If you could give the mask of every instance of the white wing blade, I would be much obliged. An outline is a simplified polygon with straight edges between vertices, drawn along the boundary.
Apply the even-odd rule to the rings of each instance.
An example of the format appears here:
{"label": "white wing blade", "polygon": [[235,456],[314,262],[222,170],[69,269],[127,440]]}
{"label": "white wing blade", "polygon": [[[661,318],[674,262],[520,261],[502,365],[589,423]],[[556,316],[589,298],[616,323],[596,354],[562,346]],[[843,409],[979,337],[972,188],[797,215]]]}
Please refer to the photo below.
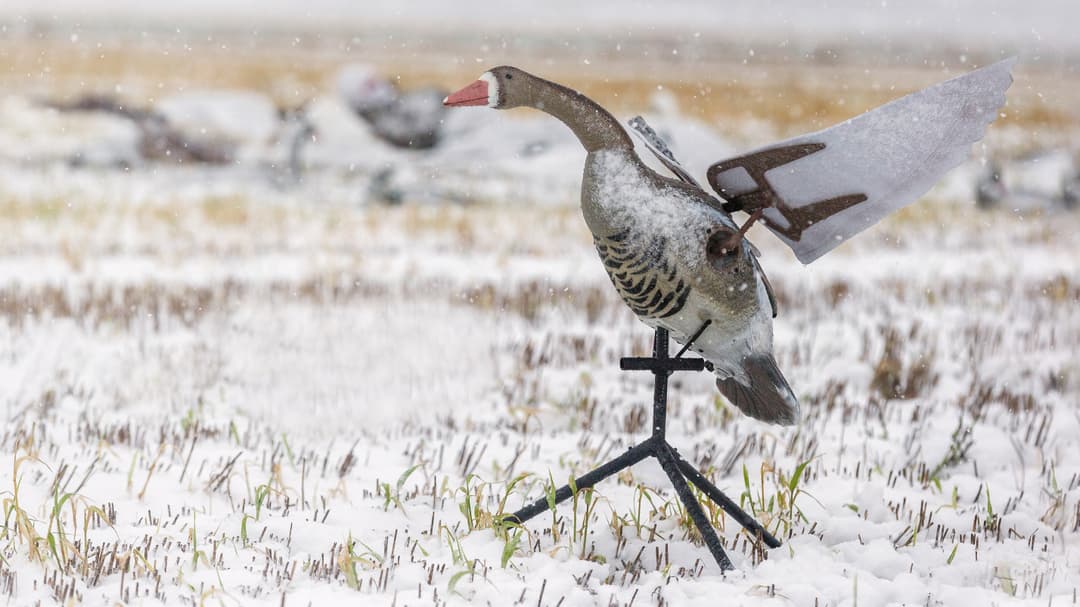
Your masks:
{"label": "white wing blade", "polygon": [[825,130],[778,143],[737,158],[714,164],[708,171],[708,181],[721,196],[749,210],[764,206],[763,220],[776,235],[789,245],[803,264],[811,262],[894,211],[914,201],[968,156],[971,145],[981,139],[1005,102],[1005,93],[1012,81],[1011,70],[1016,60],[1012,58],[913,93]]}

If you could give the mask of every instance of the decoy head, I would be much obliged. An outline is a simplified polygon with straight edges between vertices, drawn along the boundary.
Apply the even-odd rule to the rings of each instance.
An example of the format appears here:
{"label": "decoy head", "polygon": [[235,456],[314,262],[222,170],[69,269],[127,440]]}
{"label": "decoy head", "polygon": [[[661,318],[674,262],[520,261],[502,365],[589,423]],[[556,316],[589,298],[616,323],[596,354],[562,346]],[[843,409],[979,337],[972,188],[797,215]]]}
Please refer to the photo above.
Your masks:
{"label": "decoy head", "polygon": [[352,64],[346,66],[338,73],[337,80],[338,92],[350,108],[357,112],[363,112],[380,108],[390,104],[400,95],[393,83],[370,66],[362,64]]}
{"label": "decoy head", "polygon": [[534,88],[543,81],[520,69],[509,66],[500,66],[486,72],[475,82],[451,94],[444,99],[443,104],[450,107],[471,106],[485,106],[490,108],[503,109],[531,105],[534,97]]}

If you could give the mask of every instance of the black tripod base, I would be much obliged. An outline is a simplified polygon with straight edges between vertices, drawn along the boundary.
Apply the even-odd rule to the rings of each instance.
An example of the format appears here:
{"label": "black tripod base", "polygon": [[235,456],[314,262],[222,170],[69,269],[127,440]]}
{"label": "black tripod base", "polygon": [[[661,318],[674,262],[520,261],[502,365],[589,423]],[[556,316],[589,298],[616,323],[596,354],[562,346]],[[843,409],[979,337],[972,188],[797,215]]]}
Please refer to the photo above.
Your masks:
{"label": "black tripod base", "polygon": [[[652,358],[622,358],[621,367],[625,370],[647,370],[655,374],[652,436],[617,457],[576,479],[575,485],[578,490],[589,488],[624,469],[634,465],[648,457],[655,457],[665,472],[708,548],[722,570],[726,571],[734,568],[704,510],[689,487],[688,480],[753,536],[771,548],[779,547],[781,542],[722,492],[679,454],[666,440],[667,379],[674,371],[701,371],[705,369],[705,361],[698,359],[682,359],[681,356],[709,325],[707,320],[674,358],[668,356],[668,332],[663,328],[656,328]],[[518,511],[503,518],[506,522],[522,524],[550,508],[546,497],[534,501]],[[555,491],[555,505],[573,496],[573,491],[568,484]]]}
{"label": "black tripod base", "polygon": [[[579,490],[592,487],[601,481],[649,457],[656,458],[672,483],[679,498],[721,570],[730,570],[734,568],[704,510],[690,489],[688,481],[698,489],[755,537],[771,548],[779,547],[782,543],[731,500],[688,462],[684,459],[663,439],[652,437],[633,447],[623,454],[576,479],[575,486]],[[505,517],[503,521],[521,524],[548,510],[549,503],[546,497],[536,500],[516,512]],[[560,503],[570,498],[574,493],[568,484],[555,491],[555,504]]]}

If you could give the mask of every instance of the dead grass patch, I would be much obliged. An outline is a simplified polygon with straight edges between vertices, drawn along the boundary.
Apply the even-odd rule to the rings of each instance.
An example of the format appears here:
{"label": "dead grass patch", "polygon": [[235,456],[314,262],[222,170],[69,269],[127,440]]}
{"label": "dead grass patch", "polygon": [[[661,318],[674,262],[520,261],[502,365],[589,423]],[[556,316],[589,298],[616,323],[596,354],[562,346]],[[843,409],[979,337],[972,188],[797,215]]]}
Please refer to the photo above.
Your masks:
{"label": "dead grass patch", "polygon": [[[574,86],[616,111],[635,112],[647,107],[653,94],[660,88],[674,95],[685,112],[714,124],[723,132],[738,131],[729,127],[747,120],[767,120],[784,136],[824,127],[943,79],[940,71],[879,66],[869,78],[865,68],[818,62],[790,63],[759,61],[750,67],[738,61],[702,59],[693,63],[634,62],[615,54],[592,67],[555,54],[543,66],[529,66],[547,76]],[[316,47],[244,43],[197,43],[162,47],[135,43],[71,44],[68,40],[0,40],[0,77],[10,87],[66,98],[96,90],[115,94],[119,81],[121,95],[136,103],[147,103],[175,91],[196,88],[246,88],[266,92],[283,107],[294,107],[329,90],[338,69],[354,57],[329,43]],[[1063,127],[1077,127],[1075,83],[1064,82],[1061,74],[1042,74],[1022,66],[1009,95],[1009,105],[1001,122],[1052,132]],[[454,88],[491,66],[448,60],[431,49],[406,61],[375,46],[369,59],[405,87],[432,85]],[[528,66],[531,58],[511,54],[502,60]]]}

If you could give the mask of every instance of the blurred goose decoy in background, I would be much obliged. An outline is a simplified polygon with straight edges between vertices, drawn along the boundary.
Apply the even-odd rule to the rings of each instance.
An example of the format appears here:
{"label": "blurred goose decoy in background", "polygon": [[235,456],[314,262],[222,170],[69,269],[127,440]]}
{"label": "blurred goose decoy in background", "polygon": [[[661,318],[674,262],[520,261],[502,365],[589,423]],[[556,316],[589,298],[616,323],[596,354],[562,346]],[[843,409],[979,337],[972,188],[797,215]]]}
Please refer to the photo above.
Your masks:
{"label": "blurred goose decoy in background", "polygon": [[1007,191],[1002,181],[1002,168],[998,162],[991,160],[987,164],[984,171],[980,175],[976,184],[975,193],[976,206],[981,209],[990,209],[995,207],[1007,196]]}
{"label": "blurred goose decoy in background", "polygon": [[442,102],[446,92],[436,88],[426,87],[402,92],[389,80],[379,74],[368,65],[348,65],[339,72],[337,84],[339,93],[349,108],[369,125],[375,135],[387,143],[396,147],[412,149],[428,149],[436,146],[440,140],[442,120],[445,112]]}
{"label": "blurred goose decoy in background", "polygon": [[318,132],[308,115],[308,103],[304,102],[296,107],[279,109],[278,113],[280,124],[273,138],[270,153],[271,157],[265,167],[268,171],[272,183],[279,187],[291,187],[304,182],[304,174],[307,167],[305,163],[305,148],[317,139]]}
{"label": "blurred goose decoy in background", "polygon": [[1033,150],[1017,156],[991,158],[978,176],[975,184],[976,204],[979,209],[988,210],[1003,207],[1012,212],[1036,211],[1058,208],[1068,210],[1076,207],[1079,186],[1077,161],[1073,152],[1063,149],[1046,148]]}
{"label": "blurred goose decoy in background", "polygon": [[169,123],[168,118],[160,112],[131,105],[109,95],[89,94],[67,102],[50,102],[47,106],[62,112],[101,112],[130,120],[138,130],[138,155],[142,160],[186,163],[224,164],[230,162],[235,154],[232,146],[219,142],[189,137]]}
{"label": "blurred goose decoy in background", "polygon": [[275,102],[266,95],[252,90],[236,89],[192,89],[170,95],[160,100],[155,106],[155,111],[162,116],[170,129],[184,138],[188,142],[202,147],[227,151],[229,162],[243,162],[261,154],[271,144],[281,127],[281,115]]}
{"label": "blurred goose decoy in background", "polygon": [[1068,210],[1075,210],[1080,204],[1080,166],[1076,171],[1065,180],[1062,189],[1062,198],[1064,206]]}

